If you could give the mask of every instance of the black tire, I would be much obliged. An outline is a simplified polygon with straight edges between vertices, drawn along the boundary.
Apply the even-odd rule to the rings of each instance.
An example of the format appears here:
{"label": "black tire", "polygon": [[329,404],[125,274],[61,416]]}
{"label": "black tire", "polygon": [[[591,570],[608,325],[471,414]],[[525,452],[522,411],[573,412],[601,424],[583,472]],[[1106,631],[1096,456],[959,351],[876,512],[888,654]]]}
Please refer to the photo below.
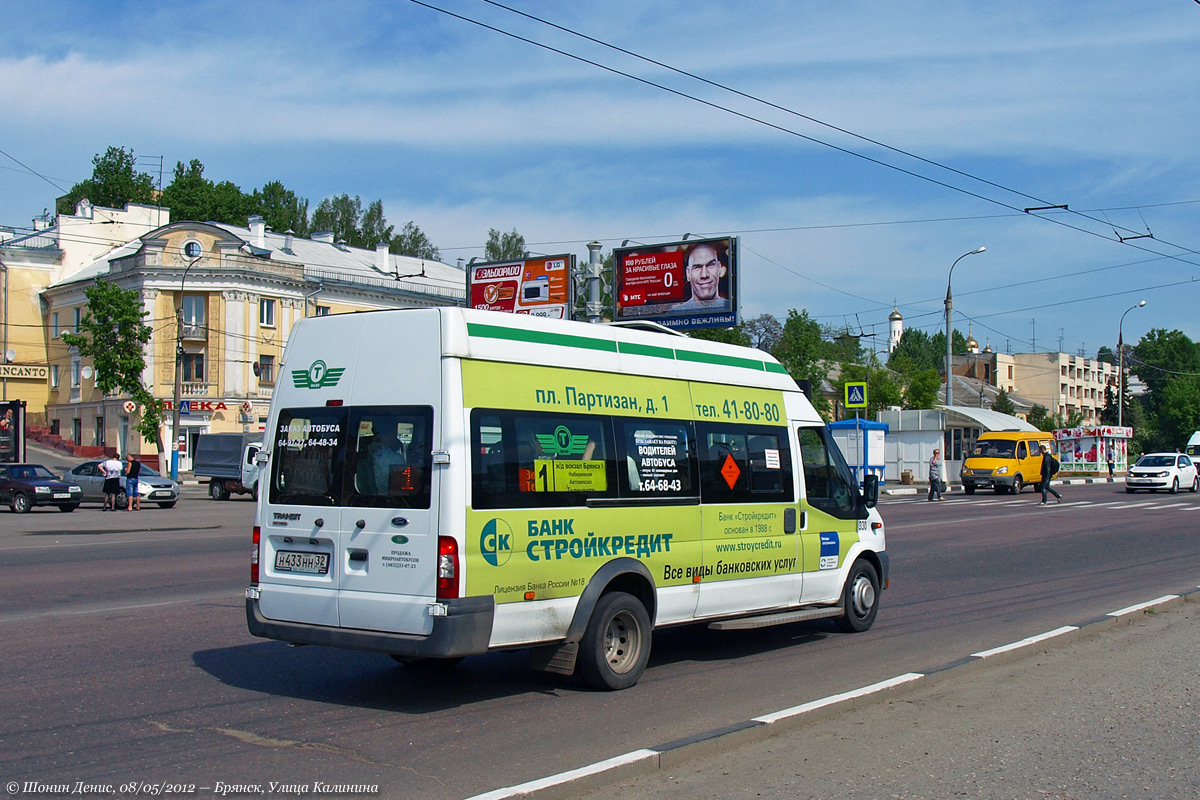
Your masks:
{"label": "black tire", "polygon": [[972,495],[975,493],[976,487],[972,485],[964,485],[963,490],[966,495]]}
{"label": "black tire", "polygon": [[853,566],[848,576],[843,595],[844,614],[835,621],[841,630],[849,633],[866,631],[872,626],[877,614],[880,594],[880,584],[878,574],[874,566],[866,560],[859,559]]}
{"label": "black tire", "polygon": [[1179,488],[1179,484],[1178,477],[1175,477],[1169,490],[1170,494],[1178,494]]}
{"label": "black tire", "polygon": [[634,686],[644,673],[650,652],[652,633],[649,616],[643,604],[632,595],[622,592],[611,592],[602,596],[594,609],[580,644],[578,659],[578,670],[583,679],[592,687],[603,690],[619,690]]}
{"label": "black tire", "polygon": [[59,505],[59,510],[65,513],[72,512],[78,508],[79,503],[71,503],[67,504]]}
{"label": "black tire", "polygon": [[1195,493],[1200,489],[1200,475],[1197,475],[1194,479],[1191,487],[1190,488],[1190,492]]}
{"label": "black tire", "polygon": [[1024,487],[1023,476],[1017,475],[1014,479],[1011,492],[1016,495],[1019,495]]}
{"label": "black tire", "polygon": [[27,494],[19,492],[13,495],[10,505],[15,513],[28,513],[32,507],[32,502]]}
{"label": "black tire", "polygon": [[177,501],[171,501],[167,502],[162,502],[158,503],[159,507],[165,509],[169,509],[175,506]]}
{"label": "black tire", "polygon": [[209,492],[210,496],[213,500],[220,501],[227,500],[229,496],[227,489],[222,481],[214,479],[210,483],[210,487]]}
{"label": "black tire", "polygon": [[1130,494],[1134,494],[1136,490],[1133,488],[1127,486],[1125,489],[1126,493]]}

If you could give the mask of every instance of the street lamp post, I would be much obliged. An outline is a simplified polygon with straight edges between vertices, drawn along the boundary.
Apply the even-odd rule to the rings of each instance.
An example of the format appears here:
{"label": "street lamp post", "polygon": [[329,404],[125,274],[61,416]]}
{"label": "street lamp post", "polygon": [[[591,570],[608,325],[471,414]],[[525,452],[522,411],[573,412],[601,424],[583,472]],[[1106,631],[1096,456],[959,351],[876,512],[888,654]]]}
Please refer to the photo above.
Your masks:
{"label": "street lamp post", "polygon": [[987,248],[983,246],[957,257],[951,266],[948,276],[945,304],[946,328],[946,382],[945,403],[948,407],[952,405],[952,314],[951,279],[954,267],[959,261],[968,256],[984,252]]}
{"label": "street lamp post", "polygon": [[178,480],[179,462],[179,446],[180,412],[182,385],[183,329],[183,305],[184,289],[187,275],[191,268],[203,258],[203,253],[194,255],[186,266],[181,279],[180,291],[176,304],[176,341],[175,364],[171,435],[172,439],[170,474],[173,480]]}
{"label": "street lamp post", "polygon": [[1118,427],[1123,426],[1123,409],[1125,389],[1124,358],[1123,335],[1122,331],[1123,327],[1123,321],[1126,314],[1135,309],[1146,306],[1146,300],[1142,299],[1136,304],[1125,311],[1121,316],[1119,324],[1118,348],[1119,354],[1118,399]]}

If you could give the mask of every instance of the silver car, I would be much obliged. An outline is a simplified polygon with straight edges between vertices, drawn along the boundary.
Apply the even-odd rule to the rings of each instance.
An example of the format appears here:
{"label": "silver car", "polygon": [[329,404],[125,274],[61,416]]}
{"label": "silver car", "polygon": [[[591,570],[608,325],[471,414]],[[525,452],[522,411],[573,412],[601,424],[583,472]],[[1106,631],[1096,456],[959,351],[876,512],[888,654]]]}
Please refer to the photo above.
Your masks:
{"label": "silver car", "polygon": [[[138,493],[142,503],[156,503],[163,508],[171,508],[177,503],[179,494],[179,484],[143,463],[138,480]],[[64,474],[64,481],[82,488],[82,502],[104,502],[104,475],[99,466],[101,462],[93,460],[78,465]],[[126,481],[123,475],[121,481],[121,490],[117,498],[117,508],[126,508],[125,485]]]}

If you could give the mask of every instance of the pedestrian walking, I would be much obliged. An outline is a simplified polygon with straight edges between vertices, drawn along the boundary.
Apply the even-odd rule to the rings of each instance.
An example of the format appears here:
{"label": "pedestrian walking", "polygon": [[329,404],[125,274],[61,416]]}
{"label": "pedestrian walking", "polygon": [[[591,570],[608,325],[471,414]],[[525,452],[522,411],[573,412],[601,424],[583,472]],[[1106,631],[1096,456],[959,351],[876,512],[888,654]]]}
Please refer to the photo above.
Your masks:
{"label": "pedestrian walking", "polygon": [[929,492],[927,501],[934,501],[936,496],[936,501],[941,501],[945,499],[942,494],[941,467],[940,450],[935,448],[929,462]]}
{"label": "pedestrian walking", "polygon": [[1110,480],[1114,477],[1115,463],[1115,445],[1110,445],[1107,450],[1107,455],[1106,457],[1108,472]]}
{"label": "pedestrian walking", "polygon": [[1042,497],[1041,506],[1048,503],[1047,492],[1054,495],[1057,502],[1061,503],[1062,495],[1050,485],[1051,478],[1058,472],[1059,462],[1050,452],[1046,444],[1042,443],[1040,447],[1042,456],[1041,471],[1041,491]]}

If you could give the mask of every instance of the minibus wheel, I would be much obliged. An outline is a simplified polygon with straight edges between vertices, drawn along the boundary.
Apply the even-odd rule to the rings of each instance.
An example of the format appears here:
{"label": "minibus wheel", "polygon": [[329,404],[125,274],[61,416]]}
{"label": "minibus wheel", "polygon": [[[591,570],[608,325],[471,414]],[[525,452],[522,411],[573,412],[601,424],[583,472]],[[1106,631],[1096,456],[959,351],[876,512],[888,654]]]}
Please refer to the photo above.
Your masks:
{"label": "minibus wheel", "polygon": [[1020,494],[1024,486],[1023,480],[1021,476],[1017,475],[1014,480],[1012,488],[1012,494]]}
{"label": "minibus wheel", "polygon": [[872,625],[877,614],[880,589],[879,579],[875,567],[869,562],[860,558],[853,566],[846,582],[843,595],[844,614],[836,619],[839,628],[845,632],[860,632],[868,630]]}
{"label": "minibus wheel", "polygon": [[651,642],[651,622],[644,606],[636,597],[624,592],[611,592],[602,596],[596,605],[580,643],[578,667],[582,677],[592,687],[604,690],[618,690],[633,686],[643,674],[648,660]]}

